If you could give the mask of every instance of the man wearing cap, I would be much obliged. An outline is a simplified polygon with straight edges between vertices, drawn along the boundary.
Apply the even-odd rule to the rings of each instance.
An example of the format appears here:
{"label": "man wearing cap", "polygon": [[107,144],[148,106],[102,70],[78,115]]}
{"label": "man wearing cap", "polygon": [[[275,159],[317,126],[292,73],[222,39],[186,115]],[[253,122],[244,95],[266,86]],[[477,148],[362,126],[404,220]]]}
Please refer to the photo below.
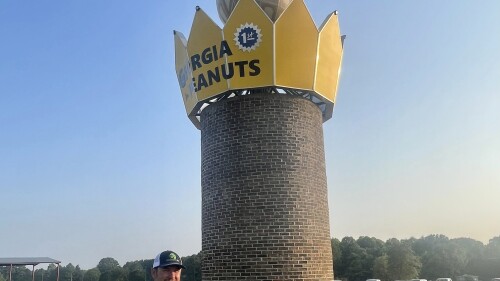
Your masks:
{"label": "man wearing cap", "polygon": [[185,268],[182,264],[182,260],[175,252],[171,251],[164,251],[156,256],[153,263],[153,267],[150,271],[154,281],[181,281],[181,270]]}

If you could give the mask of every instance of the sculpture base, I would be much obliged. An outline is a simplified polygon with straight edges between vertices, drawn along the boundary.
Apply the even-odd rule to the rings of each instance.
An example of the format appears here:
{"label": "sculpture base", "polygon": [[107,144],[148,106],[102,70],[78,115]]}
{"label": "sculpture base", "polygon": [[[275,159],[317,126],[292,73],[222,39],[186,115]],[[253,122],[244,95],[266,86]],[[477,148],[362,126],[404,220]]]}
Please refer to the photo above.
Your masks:
{"label": "sculpture base", "polygon": [[254,94],[227,99],[213,104],[203,110],[201,116],[202,174],[202,272],[204,281],[221,280],[289,280],[333,280],[333,271],[329,225],[327,190],[321,109],[312,102],[303,98],[276,94]]}

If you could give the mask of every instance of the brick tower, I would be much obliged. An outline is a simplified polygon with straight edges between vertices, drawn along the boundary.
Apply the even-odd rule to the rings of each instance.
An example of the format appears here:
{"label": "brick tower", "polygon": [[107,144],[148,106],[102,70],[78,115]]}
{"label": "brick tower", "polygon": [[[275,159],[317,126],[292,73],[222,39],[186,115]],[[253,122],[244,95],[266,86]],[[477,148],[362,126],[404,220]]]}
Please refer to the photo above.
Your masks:
{"label": "brick tower", "polygon": [[202,168],[202,210],[203,280],[332,280],[332,261],[329,231],[327,192],[321,112],[317,106],[302,97],[255,94],[226,100],[209,107],[202,112],[201,124]]}
{"label": "brick tower", "polygon": [[[259,7],[259,1],[240,0],[222,30],[198,7],[189,41],[176,31],[176,68],[188,116],[201,131],[202,239],[202,272],[204,281],[227,280],[275,280],[292,281],[305,280],[332,281],[333,277],[322,123],[331,117],[337,87],[342,51],[342,45],[336,12],[330,15],[318,32],[302,0],[294,0],[278,18],[265,13],[266,9]],[[290,47],[291,42],[298,42],[298,46]],[[298,64],[299,68],[289,68],[293,64]]]}

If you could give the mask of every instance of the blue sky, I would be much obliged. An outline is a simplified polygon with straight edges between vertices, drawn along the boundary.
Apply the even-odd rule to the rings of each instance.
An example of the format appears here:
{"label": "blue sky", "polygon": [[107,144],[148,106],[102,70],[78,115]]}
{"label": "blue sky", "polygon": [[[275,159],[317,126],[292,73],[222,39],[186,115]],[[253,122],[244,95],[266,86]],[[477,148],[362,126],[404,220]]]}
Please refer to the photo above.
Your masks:
{"label": "blue sky", "polygon": [[[219,23],[214,1],[127,0],[45,1],[1,0],[0,7],[0,251],[2,257],[47,256],[88,269],[95,266],[101,258],[112,257],[121,262],[151,258],[166,247],[186,256],[197,253],[201,248],[200,134],[186,117],[174,70],[173,29],[188,34],[197,4]],[[388,1],[354,1],[308,0],[307,4],[318,26],[331,11],[338,10],[342,33],[347,35],[340,86],[333,118],[324,124],[332,237],[372,235],[380,239],[417,237],[436,233],[454,237],[470,237],[484,242],[500,233],[500,62],[500,2],[494,0],[478,1]]]}

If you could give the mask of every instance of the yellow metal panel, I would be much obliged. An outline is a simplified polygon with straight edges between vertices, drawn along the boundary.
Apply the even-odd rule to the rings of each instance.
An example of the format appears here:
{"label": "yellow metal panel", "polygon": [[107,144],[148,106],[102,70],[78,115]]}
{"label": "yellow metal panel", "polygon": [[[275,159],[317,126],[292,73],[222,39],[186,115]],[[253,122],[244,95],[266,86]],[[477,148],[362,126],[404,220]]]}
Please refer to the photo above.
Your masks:
{"label": "yellow metal panel", "polygon": [[190,56],[190,60],[193,71],[195,91],[197,92],[198,100],[203,101],[228,90],[228,85],[226,80],[222,79],[222,70],[225,64],[225,56],[220,56],[224,49],[222,35],[222,31],[219,26],[212,21],[203,10],[198,9],[195,16],[188,43],[188,52]]}
{"label": "yellow metal panel", "polygon": [[314,85],[314,78],[315,74],[318,36],[317,28],[306,7],[303,0],[294,0],[281,16],[276,23],[275,30],[275,36],[276,84],[280,86],[301,89],[305,89],[312,90]]}
{"label": "yellow metal panel", "polygon": [[273,62],[273,24],[271,21],[254,0],[240,0],[225,26],[223,30],[224,38],[228,43],[232,52],[228,59],[227,73],[231,78],[229,82],[229,88],[234,89],[255,88],[273,85],[273,77],[274,73]]}
{"label": "yellow metal panel", "polygon": [[315,85],[315,91],[330,101],[334,102],[338,86],[342,56],[342,44],[338,20],[338,16],[332,13],[326,20],[320,31],[319,43],[318,60]]}
{"label": "yellow metal panel", "polygon": [[179,32],[174,32],[175,50],[175,68],[179,84],[181,91],[187,114],[190,115],[194,108],[198,102],[196,94],[194,90],[192,70],[190,64],[189,56],[187,50],[187,42],[183,34]]}

